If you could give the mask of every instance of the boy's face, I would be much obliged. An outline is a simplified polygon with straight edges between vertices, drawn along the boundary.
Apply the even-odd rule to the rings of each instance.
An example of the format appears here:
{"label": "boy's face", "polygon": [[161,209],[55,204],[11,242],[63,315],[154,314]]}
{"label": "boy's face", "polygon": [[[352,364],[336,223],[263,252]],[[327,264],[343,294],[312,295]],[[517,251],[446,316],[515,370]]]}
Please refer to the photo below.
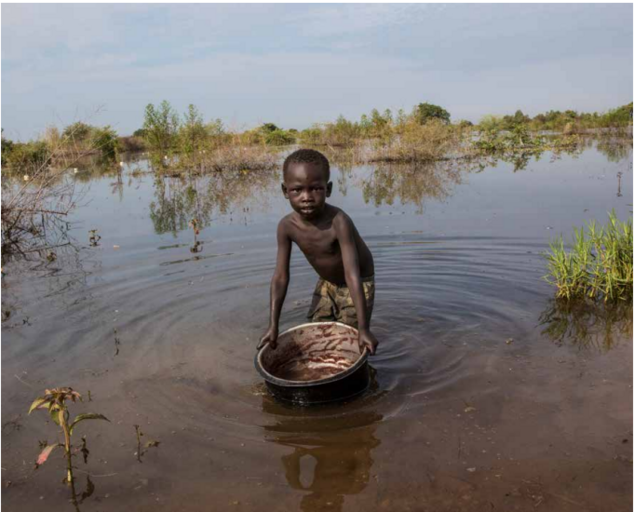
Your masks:
{"label": "boy's face", "polygon": [[332,183],[327,182],[324,170],[318,165],[310,163],[291,163],[287,169],[282,188],[285,197],[289,200],[292,207],[301,217],[308,220],[316,218],[323,212],[326,202],[326,198],[330,196],[332,189]]}

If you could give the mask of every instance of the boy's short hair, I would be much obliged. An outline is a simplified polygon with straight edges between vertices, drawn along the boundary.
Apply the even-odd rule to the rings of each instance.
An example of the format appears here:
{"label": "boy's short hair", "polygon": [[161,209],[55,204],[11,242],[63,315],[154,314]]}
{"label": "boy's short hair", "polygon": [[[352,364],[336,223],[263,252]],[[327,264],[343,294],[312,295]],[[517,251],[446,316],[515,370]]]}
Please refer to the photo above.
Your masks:
{"label": "boy's short hair", "polygon": [[330,166],[327,158],[323,154],[318,151],[310,149],[299,149],[288,156],[283,163],[283,175],[285,180],[290,164],[301,163],[309,163],[317,165],[325,172],[327,183],[330,179]]}

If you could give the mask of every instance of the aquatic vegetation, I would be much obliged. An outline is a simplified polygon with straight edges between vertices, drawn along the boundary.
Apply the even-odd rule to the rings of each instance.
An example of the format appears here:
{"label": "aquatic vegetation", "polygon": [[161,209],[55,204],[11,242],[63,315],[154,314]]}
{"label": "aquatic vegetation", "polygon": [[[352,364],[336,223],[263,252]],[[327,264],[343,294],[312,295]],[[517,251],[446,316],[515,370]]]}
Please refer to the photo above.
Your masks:
{"label": "aquatic vegetation", "polygon": [[198,236],[200,233],[199,223],[198,219],[194,218],[190,221],[189,225],[192,229],[194,233],[194,241],[190,249],[190,253],[197,253],[202,252],[203,248],[202,243],[198,240]]}
{"label": "aquatic vegetation", "polygon": [[100,152],[102,163],[114,162],[118,160],[119,146],[119,140],[115,131],[109,126],[93,129],[91,136],[92,138],[91,142],[92,146]]}
{"label": "aquatic vegetation", "polygon": [[96,229],[89,231],[89,240],[90,246],[95,247],[99,245],[98,243],[101,238]]}
{"label": "aquatic vegetation", "polygon": [[609,220],[605,226],[599,226],[593,221],[584,228],[574,228],[574,238],[570,250],[566,251],[562,236],[550,243],[550,251],[547,255],[548,261],[548,274],[544,279],[557,287],[556,297],[567,300],[583,297],[607,301],[632,301],[633,263],[632,219],[625,222],[619,221],[613,210],[609,216]]}
{"label": "aquatic vegetation", "polygon": [[388,138],[376,141],[368,157],[368,162],[423,162],[444,159],[459,149],[460,139],[457,131],[446,125],[442,121],[434,120],[421,124],[410,119],[403,126],[399,127],[399,131]]}
{"label": "aquatic vegetation", "polygon": [[136,434],[137,442],[137,450],[135,454],[139,463],[143,463],[142,458],[145,454],[149,448],[155,448],[160,445],[160,441],[152,440],[147,441],[144,446],[142,444],[141,437],[145,435],[141,430],[139,425],[135,424],[134,426]]}
{"label": "aquatic vegetation", "polygon": [[49,444],[45,442],[39,443],[42,450],[36,462],[36,469],[46,462],[55,448],[59,447],[63,448],[66,461],[66,475],[63,482],[71,488],[71,501],[75,507],[94,492],[94,486],[88,476],[86,490],[78,497],[75,485],[73,458],[77,453],[81,453],[85,464],[87,463],[89,452],[87,445],[86,437],[82,435],[82,445],[78,448],[72,446],[72,435],[78,424],[86,420],[102,420],[109,421],[104,415],[96,413],[87,413],[79,414],[71,420],[67,404],[68,400],[75,402],[82,399],[80,394],[69,387],[46,389],[44,395],[35,399],[29,410],[29,414],[35,410],[47,410],[52,421],[59,426],[64,439],[62,443]]}
{"label": "aquatic vegetation", "polygon": [[151,151],[160,153],[162,155],[171,150],[175,143],[177,138],[180,120],[177,113],[168,101],[163,101],[158,108],[151,103],[146,106],[143,128],[143,136],[150,150]]}

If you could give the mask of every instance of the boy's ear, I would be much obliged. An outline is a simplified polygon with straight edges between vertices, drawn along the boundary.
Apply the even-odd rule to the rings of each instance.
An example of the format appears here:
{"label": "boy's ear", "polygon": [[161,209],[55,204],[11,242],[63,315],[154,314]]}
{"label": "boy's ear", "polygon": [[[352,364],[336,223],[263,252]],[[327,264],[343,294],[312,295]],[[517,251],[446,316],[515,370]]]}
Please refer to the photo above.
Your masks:
{"label": "boy's ear", "polygon": [[326,197],[330,197],[332,190],[332,182],[328,182],[326,190]]}
{"label": "boy's ear", "polygon": [[282,182],[281,186],[283,194],[286,199],[289,199],[288,194],[287,188],[285,184],[283,183]]}

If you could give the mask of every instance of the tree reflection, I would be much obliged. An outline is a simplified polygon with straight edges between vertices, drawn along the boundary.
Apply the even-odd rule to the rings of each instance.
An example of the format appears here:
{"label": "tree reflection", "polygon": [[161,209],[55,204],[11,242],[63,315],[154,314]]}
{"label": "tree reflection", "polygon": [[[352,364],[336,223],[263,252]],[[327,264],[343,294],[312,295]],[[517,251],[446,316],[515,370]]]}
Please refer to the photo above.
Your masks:
{"label": "tree reflection", "polygon": [[190,222],[195,219],[200,229],[209,226],[213,215],[225,215],[247,203],[258,202],[263,205],[279,183],[279,171],[242,171],[225,171],[203,176],[190,173],[175,177],[170,177],[160,174],[155,177],[155,200],[150,203],[150,215],[156,234],[172,233],[175,237],[177,232],[187,229]]}
{"label": "tree reflection", "polygon": [[424,164],[388,164],[378,166],[368,179],[362,179],[360,186],[366,203],[372,203],[377,207],[383,204],[393,205],[398,198],[401,204],[414,204],[418,206],[417,213],[422,213],[424,209],[424,204],[427,199],[443,200],[451,194],[453,186],[460,183],[462,174],[472,168],[469,164],[450,162],[433,162]]}
{"label": "tree reflection", "polygon": [[546,326],[542,333],[558,344],[570,343],[585,348],[607,351],[614,347],[623,339],[631,339],[633,333],[632,304],[624,302],[597,304],[587,301],[570,301],[552,300],[547,308],[540,316],[540,325]]}
{"label": "tree reflection", "polygon": [[596,149],[606,157],[609,162],[617,163],[628,158],[631,158],[632,152],[632,141],[625,139],[610,139],[602,138],[597,141]]}

